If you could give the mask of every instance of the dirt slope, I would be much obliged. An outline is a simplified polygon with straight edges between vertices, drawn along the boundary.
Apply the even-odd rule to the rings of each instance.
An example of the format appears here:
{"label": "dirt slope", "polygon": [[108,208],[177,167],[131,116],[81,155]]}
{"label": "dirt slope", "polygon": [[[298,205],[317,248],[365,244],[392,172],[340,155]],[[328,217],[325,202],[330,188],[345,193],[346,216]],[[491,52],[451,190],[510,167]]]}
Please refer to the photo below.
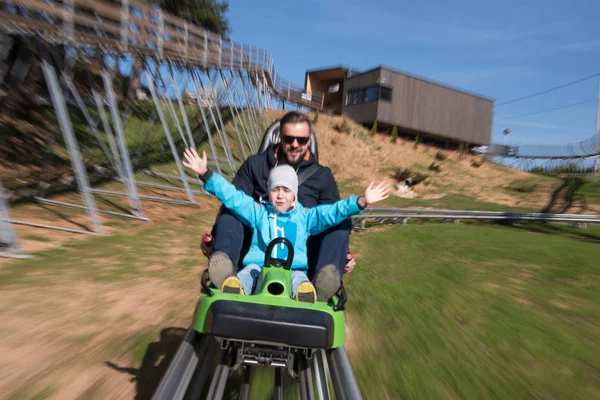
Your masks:
{"label": "dirt slope", "polygon": [[[399,138],[396,143],[391,143],[389,132],[373,135],[365,128],[348,118],[347,123],[350,128],[350,134],[334,128],[344,123],[341,116],[320,115],[317,123],[314,129],[317,135],[321,163],[331,168],[338,182],[351,181],[356,184],[365,185],[371,180],[388,179],[395,168],[407,168],[429,175],[425,182],[414,187],[418,198],[434,198],[452,194],[459,194],[487,202],[505,205],[538,208],[547,204],[550,195],[557,185],[558,180],[528,173],[510,168],[493,162],[485,161],[478,167],[473,166],[473,162],[482,163],[481,157],[474,155],[465,155],[461,161],[459,151],[444,150],[433,146],[420,144],[415,151],[413,142]],[[537,183],[537,188],[534,192],[525,194],[510,190],[509,186],[516,181],[530,181]],[[268,122],[272,122],[283,115],[282,111],[267,111]],[[440,165],[441,171],[437,172],[427,169],[434,162]],[[442,161],[436,160],[436,152],[442,153],[448,157]]]}

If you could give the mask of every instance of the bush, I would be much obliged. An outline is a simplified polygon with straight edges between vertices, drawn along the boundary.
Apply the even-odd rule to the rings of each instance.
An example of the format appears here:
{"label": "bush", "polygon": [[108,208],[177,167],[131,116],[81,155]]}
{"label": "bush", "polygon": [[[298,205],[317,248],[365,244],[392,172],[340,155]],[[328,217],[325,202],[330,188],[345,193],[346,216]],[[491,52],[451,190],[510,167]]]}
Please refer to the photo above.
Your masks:
{"label": "bush", "polygon": [[316,108],[312,122],[313,125],[316,125],[318,123],[319,115],[319,110],[317,109]]}
{"label": "bush", "polygon": [[439,161],[443,161],[447,159],[447,155],[443,153],[440,151],[438,151],[435,155],[435,159]]}
{"label": "bush", "polygon": [[537,184],[532,182],[522,181],[515,181],[517,182],[513,182],[507,187],[511,190],[521,193],[530,193],[534,192],[537,188]]}
{"label": "bush", "polygon": [[400,183],[409,179],[413,180],[411,185],[415,185],[425,180],[428,176],[424,174],[414,171],[409,170],[411,169],[405,168],[395,168],[391,175],[393,179]]}
{"label": "bush", "polygon": [[428,169],[432,171],[439,172],[441,171],[441,169],[440,165],[435,163],[436,162],[432,162],[429,166]]}
{"label": "bush", "polygon": [[394,125],[391,132],[391,141],[392,143],[396,143],[398,136],[398,130],[396,126]]}
{"label": "bush", "polygon": [[471,166],[477,168],[479,168],[482,164],[483,166],[483,161],[472,160],[471,162]]}
{"label": "bush", "polygon": [[344,132],[349,134],[350,132],[351,134],[352,130],[351,126],[347,123],[346,119],[344,119],[341,124],[337,124],[333,125],[333,129],[340,133]]}

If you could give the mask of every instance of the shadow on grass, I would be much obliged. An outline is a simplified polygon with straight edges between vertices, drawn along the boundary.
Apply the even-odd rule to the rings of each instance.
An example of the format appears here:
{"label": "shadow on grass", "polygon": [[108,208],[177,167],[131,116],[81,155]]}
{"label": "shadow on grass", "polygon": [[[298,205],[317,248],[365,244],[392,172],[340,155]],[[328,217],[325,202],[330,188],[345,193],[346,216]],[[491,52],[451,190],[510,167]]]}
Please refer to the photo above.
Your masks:
{"label": "shadow on grass", "polygon": [[113,201],[100,196],[97,196],[97,201],[105,204],[111,207],[112,207],[120,212],[131,215],[133,215],[133,213],[128,209],[114,202]]}
{"label": "shadow on grass", "polygon": [[[553,211],[556,213],[565,213],[568,209],[572,207],[576,197],[578,194],[584,183],[583,179],[576,177],[569,177],[564,180],[562,185],[557,188],[552,194],[548,204],[539,212],[548,213]],[[584,203],[580,212],[585,208],[585,200]]]}
{"label": "shadow on grass", "polygon": [[104,363],[109,367],[119,372],[126,373],[132,376],[131,381],[136,381],[136,400],[142,400],[151,399],[179,347],[187,332],[185,328],[170,327],[162,330],[158,341],[150,343],[147,348],[142,362],[139,368],[122,367],[108,361]]}
{"label": "shadow on grass", "polygon": [[[587,232],[581,228],[568,227],[555,225],[556,224],[542,223],[537,223],[535,224],[520,224],[522,225],[509,224],[514,228],[519,230],[545,234],[558,235],[593,243],[600,243],[600,235]],[[505,222],[504,225],[508,225]]]}
{"label": "shadow on grass", "polygon": [[49,206],[42,204],[38,205],[47,211],[51,212],[52,213],[63,220],[72,224],[84,230],[88,231],[92,230],[86,225],[82,224],[75,221],[70,218],[65,214]]}

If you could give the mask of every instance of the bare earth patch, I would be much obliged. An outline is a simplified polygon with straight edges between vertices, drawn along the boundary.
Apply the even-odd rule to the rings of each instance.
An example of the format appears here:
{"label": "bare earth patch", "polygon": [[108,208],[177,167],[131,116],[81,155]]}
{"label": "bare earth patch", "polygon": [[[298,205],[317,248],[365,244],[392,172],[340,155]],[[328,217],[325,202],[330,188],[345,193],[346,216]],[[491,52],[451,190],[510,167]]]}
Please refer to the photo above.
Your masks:
{"label": "bare earth patch", "polygon": [[[139,279],[134,282],[113,283],[107,284],[80,282],[41,288],[26,288],[5,290],[0,300],[0,314],[4,317],[0,332],[3,340],[0,344],[0,352],[3,356],[0,362],[0,392],[6,394],[17,392],[25,387],[33,393],[51,385],[54,389],[53,399],[75,399],[91,389],[102,396],[94,398],[133,398],[136,390],[135,382],[130,381],[131,377],[105,365],[107,361],[136,368],[131,362],[130,349],[140,335],[154,336],[160,329],[174,324],[184,327],[188,325],[199,293],[198,287],[188,284],[191,289],[183,290],[157,280]],[[198,281],[192,275],[189,280]]]}

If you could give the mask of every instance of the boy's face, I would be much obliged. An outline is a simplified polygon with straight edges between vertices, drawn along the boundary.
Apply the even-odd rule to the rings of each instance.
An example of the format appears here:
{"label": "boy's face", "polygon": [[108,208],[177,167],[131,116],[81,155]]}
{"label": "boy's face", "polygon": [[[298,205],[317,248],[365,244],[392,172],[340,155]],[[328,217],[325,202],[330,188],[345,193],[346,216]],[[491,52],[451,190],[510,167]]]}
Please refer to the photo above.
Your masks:
{"label": "boy's face", "polygon": [[288,211],[293,205],[295,199],[292,191],[285,187],[281,186],[272,189],[269,194],[270,202],[274,208],[277,213]]}

